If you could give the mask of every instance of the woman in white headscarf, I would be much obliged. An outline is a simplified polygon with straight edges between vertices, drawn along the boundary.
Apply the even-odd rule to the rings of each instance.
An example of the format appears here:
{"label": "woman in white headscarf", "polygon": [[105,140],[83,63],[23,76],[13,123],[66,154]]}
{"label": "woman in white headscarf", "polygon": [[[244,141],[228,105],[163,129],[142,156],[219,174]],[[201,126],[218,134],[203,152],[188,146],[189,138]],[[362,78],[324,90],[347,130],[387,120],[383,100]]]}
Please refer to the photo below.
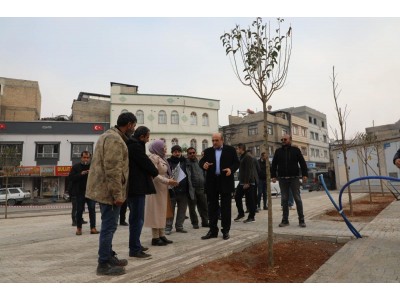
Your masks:
{"label": "woman in white headscarf", "polygon": [[170,178],[172,174],[171,173],[170,167],[165,157],[166,151],[165,141],[161,140],[155,140],[149,147],[150,154],[149,157],[156,167],[158,169],[159,175],[153,179],[154,185],[156,190],[156,194],[146,195],[144,226],[152,228],[152,245],[157,246],[164,246],[172,242],[165,237],[165,231],[167,211],[167,206],[169,199],[168,185],[174,186],[178,185],[178,182]]}

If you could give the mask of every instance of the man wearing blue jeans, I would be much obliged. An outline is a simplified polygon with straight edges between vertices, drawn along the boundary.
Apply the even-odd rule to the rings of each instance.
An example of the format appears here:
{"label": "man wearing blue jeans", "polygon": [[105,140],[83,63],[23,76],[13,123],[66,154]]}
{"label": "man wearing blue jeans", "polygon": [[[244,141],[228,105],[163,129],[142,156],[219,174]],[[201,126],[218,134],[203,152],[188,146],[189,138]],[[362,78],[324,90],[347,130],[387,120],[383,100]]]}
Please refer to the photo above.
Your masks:
{"label": "man wearing blue jeans", "polygon": [[150,254],[145,253],[149,248],[141,246],[140,238],[144,221],[145,198],[146,194],[155,194],[156,192],[153,182],[153,178],[158,176],[158,170],[150,159],[146,154],[145,145],[149,140],[150,130],[144,126],[140,126],[136,130],[132,138],[127,142],[129,157],[129,172],[130,174],[128,182],[128,197],[127,199],[130,212],[129,217],[129,256],[144,259],[152,258]]}
{"label": "man wearing blue jeans", "polygon": [[116,126],[108,130],[100,136],[96,144],[88,177],[86,191],[86,197],[98,202],[100,206],[102,223],[99,240],[97,275],[120,275],[125,274],[125,267],[128,263],[126,259],[118,259],[112,248],[112,241],[117,228],[117,224],[120,211],[120,207],[126,199],[126,195],[129,172],[129,162],[128,151],[126,143],[133,132],[137,121],[136,117],[130,111],[119,115]]}

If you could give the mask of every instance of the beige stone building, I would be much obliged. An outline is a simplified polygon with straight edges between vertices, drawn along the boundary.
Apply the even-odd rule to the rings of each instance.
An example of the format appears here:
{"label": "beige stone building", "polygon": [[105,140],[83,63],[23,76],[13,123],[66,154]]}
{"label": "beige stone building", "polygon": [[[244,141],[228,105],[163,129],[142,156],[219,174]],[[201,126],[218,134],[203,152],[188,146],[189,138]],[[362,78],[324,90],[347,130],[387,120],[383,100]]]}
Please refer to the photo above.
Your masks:
{"label": "beige stone building", "polygon": [[32,121],[40,119],[41,103],[41,95],[38,82],[36,81],[15,79],[0,77],[0,121]]}
{"label": "beige stone building", "polygon": [[78,98],[72,102],[72,116],[71,118],[73,122],[110,122],[110,96],[108,95],[95,94],[93,93],[80,92]]}

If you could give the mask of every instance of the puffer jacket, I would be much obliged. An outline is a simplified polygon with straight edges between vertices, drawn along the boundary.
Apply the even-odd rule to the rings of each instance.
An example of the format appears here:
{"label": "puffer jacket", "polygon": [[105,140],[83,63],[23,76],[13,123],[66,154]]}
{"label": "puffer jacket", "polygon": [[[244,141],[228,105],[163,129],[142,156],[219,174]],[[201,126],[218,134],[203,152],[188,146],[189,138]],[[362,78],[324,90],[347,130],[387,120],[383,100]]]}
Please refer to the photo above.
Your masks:
{"label": "puffer jacket", "polygon": [[100,136],[96,144],[91,164],[86,189],[86,197],[101,203],[112,205],[114,200],[126,200],[129,171],[129,165],[128,152],[126,142],[129,139],[116,127],[115,127],[108,130]]}

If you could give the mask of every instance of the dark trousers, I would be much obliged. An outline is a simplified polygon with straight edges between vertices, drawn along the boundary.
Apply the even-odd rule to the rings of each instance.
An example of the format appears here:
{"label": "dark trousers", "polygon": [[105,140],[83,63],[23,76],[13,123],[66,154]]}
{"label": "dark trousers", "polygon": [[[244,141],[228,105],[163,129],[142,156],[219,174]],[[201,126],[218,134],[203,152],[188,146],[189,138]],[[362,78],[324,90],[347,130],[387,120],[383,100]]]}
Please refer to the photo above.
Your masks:
{"label": "dark trousers", "polygon": [[71,198],[72,209],[71,214],[72,222],[75,223],[76,223],[76,217],[77,207],[76,202],[77,204],[76,200],[76,196],[70,196]]}
{"label": "dark trousers", "polygon": [[204,192],[204,188],[194,188],[194,199],[188,199],[189,214],[192,225],[198,225],[199,223],[198,217],[196,211],[196,206],[199,213],[201,219],[202,225],[204,225],[208,224],[208,212],[206,196]]}
{"label": "dark trousers", "polygon": [[81,195],[80,195],[76,197],[76,203],[77,207],[76,218],[77,228],[82,228],[83,219],[83,215],[85,204],[86,203],[88,208],[89,214],[90,224],[90,228],[95,228],[96,226],[96,215],[95,208],[96,202]]}
{"label": "dark trousers", "polygon": [[298,216],[299,222],[304,222],[304,218],[302,201],[300,195],[300,183],[299,178],[292,177],[294,178],[279,178],[279,184],[281,191],[281,199],[283,214],[282,218],[282,222],[288,222],[289,212],[289,191],[291,190],[296,205]]}
{"label": "dark trousers", "polygon": [[145,195],[135,195],[132,197],[128,197],[127,200],[130,212],[129,215],[129,247],[130,255],[135,254],[141,252],[141,245],[140,238],[143,226],[144,220],[145,199]]}
{"label": "dark trousers", "polygon": [[125,222],[126,220],[126,213],[128,205],[128,200],[127,202],[126,200],[120,208],[120,215],[119,220],[120,224]]}
{"label": "dark trousers", "polygon": [[249,213],[248,218],[251,218],[250,219],[255,217],[256,205],[255,201],[254,196],[255,185],[250,185],[249,189],[245,189],[244,190],[243,185],[239,184],[238,185],[236,189],[235,198],[236,205],[238,212],[238,214],[244,216],[243,204],[242,199],[244,195],[246,199],[246,203]]}
{"label": "dark trousers", "polygon": [[117,230],[117,224],[118,218],[120,211],[120,207],[113,205],[99,203],[101,212],[101,218],[102,222],[101,225],[101,229],[99,237],[99,247],[98,256],[99,254],[98,263],[104,263],[108,262],[115,253],[112,248],[112,243],[115,231]]}
{"label": "dark trousers", "polygon": [[[207,188],[207,193],[208,209],[210,230],[213,234],[217,234],[219,232],[218,223],[218,213],[219,207],[221,214],[221,228],[222,226],[221,233],[229,233],[231,225],[231,199],[232,195],[230,192],[224,193],[220,191],[220,181],[218,177],[216,177],[216,182],[215,186],[217,190],[213,191],[209,191]],[[218,203],[220,199],[220,204]]]}
{"label": "dark trousers", "polygon": [[266,180],[260,180],[258,184],[258,190],[257,205],[259,209],[261,206],[261,197],[263,198],[263,202],[264,208],[267,207],[268,207],[267,202],[267,185]]}

